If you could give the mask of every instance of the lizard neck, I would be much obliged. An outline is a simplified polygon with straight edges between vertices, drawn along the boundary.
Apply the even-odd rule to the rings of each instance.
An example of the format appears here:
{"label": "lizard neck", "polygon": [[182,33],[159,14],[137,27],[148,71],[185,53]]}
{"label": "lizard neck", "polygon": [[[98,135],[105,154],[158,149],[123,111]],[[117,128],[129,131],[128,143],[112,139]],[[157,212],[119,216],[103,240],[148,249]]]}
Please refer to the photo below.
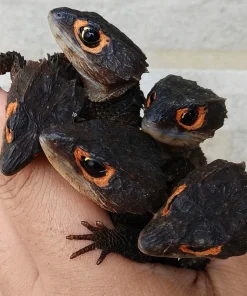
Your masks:
{"label": "lizard neck", "polygon": [[118,83],[106,85],[96,81],[84,76],[85,77],[81,77],[81,79],[86,90],[88,95],[89,100],[93,102],[101,102],[120,97],[120,96],[124,95],[127,91],[131,89],[137,85],[139,86],[139,83],[135,81],[131,82],[129,81],[125,83]]}

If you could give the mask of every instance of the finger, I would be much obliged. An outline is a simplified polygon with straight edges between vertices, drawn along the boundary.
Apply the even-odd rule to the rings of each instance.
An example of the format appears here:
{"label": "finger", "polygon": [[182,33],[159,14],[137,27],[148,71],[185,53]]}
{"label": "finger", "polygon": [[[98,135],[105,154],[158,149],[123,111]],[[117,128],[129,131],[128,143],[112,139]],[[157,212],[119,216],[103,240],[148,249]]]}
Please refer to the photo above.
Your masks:
{"label": "finger", "polygon": [[[7,93],[0,87],[0,96],[1,100],[5,100],[4,99],[6,100]],[[0,105],[2,108],[2,104],[0,101]]]}
{"label": "finger", "polygon": [[247,255],[243,255],[245,256],[234,257],[224,260],[213,260],[211,264],[210,263],[207,270],[208,272],[208,276],[211,282],[215,292],[216,292],[220,295],[246,295],[247,288],[247,284],[246,280],[247,276]]}
{"label": "finger", "polygon": [[27,250],[23,241],[17,232],[6,213],[4,211],[1,202],[0,205],[0,223],[1,227],[0,234],[0,286],[1,292],[5,295],[13,296],[16,295],[32,295],[33,289],[35,286],[40,284],[39,279],[39,274],[34,262],[30,254]]}
{"label": "finger", "polygon": [[[4,113],[6,103],[7,95],[5,91],[3,91],[0,87],[0,140],[1,142],[2,141],[2,135],[3,127],[5,120],[5,111]],[[2,143],[0,142],[0,144]]]}

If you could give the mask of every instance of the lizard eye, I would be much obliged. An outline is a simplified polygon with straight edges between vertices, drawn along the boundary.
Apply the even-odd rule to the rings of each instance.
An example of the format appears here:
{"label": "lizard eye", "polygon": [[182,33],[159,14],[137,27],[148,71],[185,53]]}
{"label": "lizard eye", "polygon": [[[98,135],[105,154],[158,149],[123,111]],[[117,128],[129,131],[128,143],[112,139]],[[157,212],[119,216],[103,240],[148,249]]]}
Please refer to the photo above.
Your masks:
{"label": "lizard eye", "polygon": [[218,246],[210,248],[196,247],[198,248],[193,247],[189,247],[186,245],[182,245],[178,248],[184,253],[185,253],[193,255],[197,257],[214,256],[218,255],[222,250],[223,245]]}
{"label": "lizard eye", "polygon": [[181,123],[185,125],[190,126],[194,124],[196,120],[198,115],[196,110],[192,109],[188,109],[188,111],[185,111],[182,115],[180,121]]}
{"label": "lizard eye", "polygon": [[81,166],[82,166],[89,175],[95,178],[99,178],[105,176],[106,174],[106,168],[101,164],[95,160],[91,158],[87,157],[82,157],[80,161]]}
{"label": "lizard eye", "polygon": [[6,136],[7,143],[11,143],[14,139],[13,131],[10,126],[10,118],[8,118],[6,124],[5,132]]}
{"label": "lizard eye", "polygon": [[106,46],[110,46],[110,37],[107,36],[102,30],[97,27],[90,24],[85,20],[77,19],[74,23],[74,34],[82,50],[88,52],[92,54],[97,54],[101,52]]}
{"label": "lizard eye", "polygon": [[184,108],[177,110],[176,115],[176,119],[177,123],[185,129],[188,130],[196,130],[200,128],[203,124],[205,121],[205,117],[207,112],[207,108],[205,107],[199,107],[196,109],[188,108]]}
{"label": "lizard eye", "polygon": [[89,153],[81,148],[82,147],[77,146],[74,152],[75,161],[85,179],[99,187],[105,187],[109,185],[110,180],[115,174],[115,169],[109,165],[103,164],[97,161],[91,157]]}
{"label": "lizard eye", "polygon": [[13,132],[10,122],[10,119],[13,114],[15,114],[18,106],[17,102],[10,102],[6,110],[6,122],[5,131],[6,139],[7,143],[11,143],[13,140],[14,139]]}
{"label": "lizard eye", "polygon": [[146,108],[149,108],[152,103],[156,100],[156,92],[155,91],[153,92],[148,96],[146,104]]}
{"label": "lizard eye", "polygon": [[100,35],[99,31],[95,28],[87,26],[83,27],[80,27],[79,30],[79,36],[84,45],[85,45],[88,47],[93,48],[98,46],[100,42]]}
{"label": "lizard eye", "polygon": [[181,185],[180,185],[168,199],[166,204],[162,211],[162,216],[166,216],[169,213],[172,203],[178,194],[179,195],[183,190],[184,192],[184,189],[188,186],[185,184]]}

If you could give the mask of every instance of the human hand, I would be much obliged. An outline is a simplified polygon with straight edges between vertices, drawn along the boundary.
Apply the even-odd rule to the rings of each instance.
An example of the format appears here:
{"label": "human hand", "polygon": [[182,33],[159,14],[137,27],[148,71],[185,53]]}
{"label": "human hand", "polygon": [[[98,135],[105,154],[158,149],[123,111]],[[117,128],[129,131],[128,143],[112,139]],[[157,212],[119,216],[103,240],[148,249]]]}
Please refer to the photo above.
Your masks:
{"label": "human hand", "polygon": [[[98,266],[95,263],[101,251],[90,252],[73,260],[68,259],[72,253],[91,242],[75,241],[69,241],[65,239],[66,235],[73,233],[88,233],[88,230],[81,226],[80,221],[85,220],[93,224],[96,220],[101,221],[107,226],[112,227],[111,223],[105,212],[84,196],[78,193],[53,169],[44,156],[40,156],[18,174],[10,177],[0,176],[0,223],[1,227],[0,240],[0,296],[33,295],[37,296],[46,295],[101,295],[136,295],[153,295],[157,296],[162,295],[225,295],[247,295],[247,255],[223,260],[216,260],[211,262],[205,271],[184,270],[168,266],[136,263],[115,254],[109,254],[102,264]],[[6,94],[0,90],[0,131],[4,128],[4,107],[6,100]]]}

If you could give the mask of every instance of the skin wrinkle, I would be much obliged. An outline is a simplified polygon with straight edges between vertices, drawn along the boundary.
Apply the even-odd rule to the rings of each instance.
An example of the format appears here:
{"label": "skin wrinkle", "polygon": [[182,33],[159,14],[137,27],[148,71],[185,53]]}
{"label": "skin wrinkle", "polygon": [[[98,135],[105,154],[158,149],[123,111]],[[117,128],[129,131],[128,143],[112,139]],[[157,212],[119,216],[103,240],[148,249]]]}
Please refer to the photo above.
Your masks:
{"label": "skin wrinkle", "polygon": [[[18,291],[18,295],[30,295],[32,294],[27,294],[27,290],[32,289],[32,283],[30,287],[24,287],[28,284],[23,281],[19,283],[17,282],[16,275],[19,271],[12,270],[14,265],[15,270],[15,263],[24,261],[24,257],[28,258],[33,259],[30,254],[24,247],[24,241],[16,234],[12,234],[12,229],[15,233],[15,229],[10,220],[6,219],[5,218],[4,223],[1,223],[4,227],[0,237],[3,241],[0,243],[0,264],[1,262],[0,275],[1,289],[3,289],[3,286],[8,287],[8,293],[6,294],[3,290],[3,295],[11,296],[16,294],[16,288]],[[38,280],[39,274],[38,269],[35,273],[33,268],[28,270],[28,265],[34,265],[31,259],[25,266],[27,272],[28,271],[29,279],[31,274],[33,274],[33,284]],[[13,252],[14,250],[12,246],[17,245],[19,250],[17,257],[14,259],[12,258],[17,255]],[[0,222],[2,218],[3,220],[5,215],[3,209],[0,209],[1,214],[0,215]],[[6,241],[6,235],[9,231],[10,234],[11,243]],[[11,272],[12,282],[15,277],[15,281],[14,285],[7,279],[11,277],[10,276],[9,272]],[[6,245],[10,245],[10,248],[1,249]],[[6,266],[5,272],[3,271],[4,265]],[[2,202],[0,200],[0,207],[2,206]],[[3,257],[4,253],[6,254],[4,260]],[[14,294],[10,292],[14,290]],[[7,262],[8,264],[3,264]],[[5,281],[5,285],[3,284]]]}
{"label": "skin wrinkle", "polygon": [[[204,288],[205,292],[206,290],[206,295],[213,296],[219,295],[214,286],[213,281],[211,277],[210,273],[207,273],[203,275],[204,277],[203,281],[200,282],[200,284],[203,284]],[[199,287],[199,283],[198,281],[198,285]]]}
{"label": "skin wrinkle", "polygon": [[[17,214],[11,214],[17,211],[19,205],[19,210],[21,209],[20,205],[21,203],[21,199],[18,203],[14,202],[11,207],[7,208],[8,212],[10,212],[11,216],[12,219],[22,218],[21,220],[19,219],[20,222],[25,222],[25,218],[23,218],[23,216],[25,217],[30,211],[29,209],[27,212],[27,208],[23,208],[22,211]],[[26,291],[23,293],[17,295],[31,295],[29,296],[33,295],[37,296],[37,292],[33,293],[34,288],[38,289],[42,281],[41,282],[40,276],[38,271],[36,277],[34,280],[32,285],[29,289],[29,291],[24,290]],[[19,194],[20,192],[17,190],[18,195],[16,195],[12,193],[11,196],[11,201],[15,200],[15,199]],[[24,246],[25,244],[26,249],[28,249],[27,247],[26,240],[22,238],[22,242]],[[32,208],[32,207],[35,202],[35,199],[31,200],[32,204],[28,206],[30,207],[28,208]],[[30,180],[31,179],[27,178],[25,183],[21,188],[30,181]],[[11,178],[11,181],[15,181],[13,180],[15,176]],[[43,293],[39,295],[45,295]],[[30,229],[28,231],[30,234]],[[31,176],[31,174],[28,175]],[[2,199],[2,194],[1,197]],[[37,288],[35,287],[38,286]]]}
{"label": "skin wrinkle", "polygon": [[[216,295],[246,295],[247,288],[246,281],[247,274],[245,261],[242,260],[243,256],[240,257],[232,258],[226,260],[222,260],[216,265],[212,269],[209,265],[209,271],[207,275],[211,282]],[[225,285],[219,285],[220,281],[224,281],[224,283],[231,282],[233,283],[229,286]],[[239,278],[240,275],[243,275],[244,277],[240,285]],[[227,267],[226,261],[231,264],[231,268]],[[216,273],[218,276],[217,281],[215,275]]]}
{"label": "skin wrinkle", "polygon": [[[35,179],[38,174],[36,174],[36,171],[39,171],[39,167],[36,167],[35,170],[26,169],[25,172],[26,172],[26,176],[22,179],[20,179],[18,175],[17,175],[10,177],[5,177],[1,175],[0,178],[0,190],[6,188],[6,191],[1,193],[1,199],[8,202],[9,205],[8,210],[10,213],[14,213],[18,208],[21,209],[20,204],[21,204],[21,200],[20,198],[18,203],[15,198],[22,194],[22,189],[25,188],[25,193],[28,184],[32,184],[33,183],[33,179]],[[22,217],[24,213],[23,211],[21,212],[17,214],[11,214],[12,218],[17,218],[22,215]],[[10,197],[8,199],[4,198],[5,193],[9,193]],[[20,185],[16,186],[16,184],[20,183],[20,180],[23,180]],[[34,199],[30,201],[34,204],[35,199]],[[22,295],[28,295],[26,292]],[[25,209],[25,213],[27,208],[22,208]],[[8,204],[5,204],[5,208],[6,206]],[[38,276],[37,274],[37,278],[38,280]],[[32,194],[29,195],[32,196]],[[37,183],[39,182],[34,182]],[[21,219],[24,220],[26,219]]]}
{"label": "skin wrinkle", "polygon": [[[24,171],[25,177],[22,183],[18,182],[20,180],[19,175],[15,175],[9,179],[11,179],[8,183],[8,177],[0,176],[0,181],[2,181],[2,185],[1,183],[0,186],[0,193],[4,194],[1,191],[2,188],[7,187],[7,192],[11,195],[8,199],[8,203],[10,208],[13,212],[17,209],[22,201],[18,196],[21,196],[23,193],[23,188],[24,190],[25,200],[29,200],[32,204],[31,205],[31,207],[35,199],[32,198],[33,192],[33,187],[35,187],[35,185],[39,183],[39,181],[35,182],[35,178],[37,180],[38,173],[39,169],[39,167],[35,167],[35,170],[31,170],[28,168]],[[24,213],[28,214],[28,209],[30,206],[28,202],[27,204],[28,208],[26,206],[25,208],[25,212],[21,212],[17,214],[19,215],[24,214]],[[7,202],[7,199],[4,200]],[[4,199],[3,196],[2,199]]]}
{"label": "skin wrinkle", "polygon": [[[56,202],[55,207],[52,213],[50,211],[49,204],[46,200],[45,196],[48,196],[48,198],[52,198],[51,190],[52,182],[53,177],[51,180],[48,175],[47,177],[47,172],[44,170],[41,174],[41,180],[38,182],[41,182],[40,191],[40,192],[44,192],[43,193],[41,197],[40,206],[43,206],[44,208],[44,213],[49,213],[48,217],[53,218],[55,215],[57,208],[58,210],[57,204]],[[47,180],[49,180],[47,185],[46,179]],[[57,200],[55,199],[54,199],[55,201]]]}

